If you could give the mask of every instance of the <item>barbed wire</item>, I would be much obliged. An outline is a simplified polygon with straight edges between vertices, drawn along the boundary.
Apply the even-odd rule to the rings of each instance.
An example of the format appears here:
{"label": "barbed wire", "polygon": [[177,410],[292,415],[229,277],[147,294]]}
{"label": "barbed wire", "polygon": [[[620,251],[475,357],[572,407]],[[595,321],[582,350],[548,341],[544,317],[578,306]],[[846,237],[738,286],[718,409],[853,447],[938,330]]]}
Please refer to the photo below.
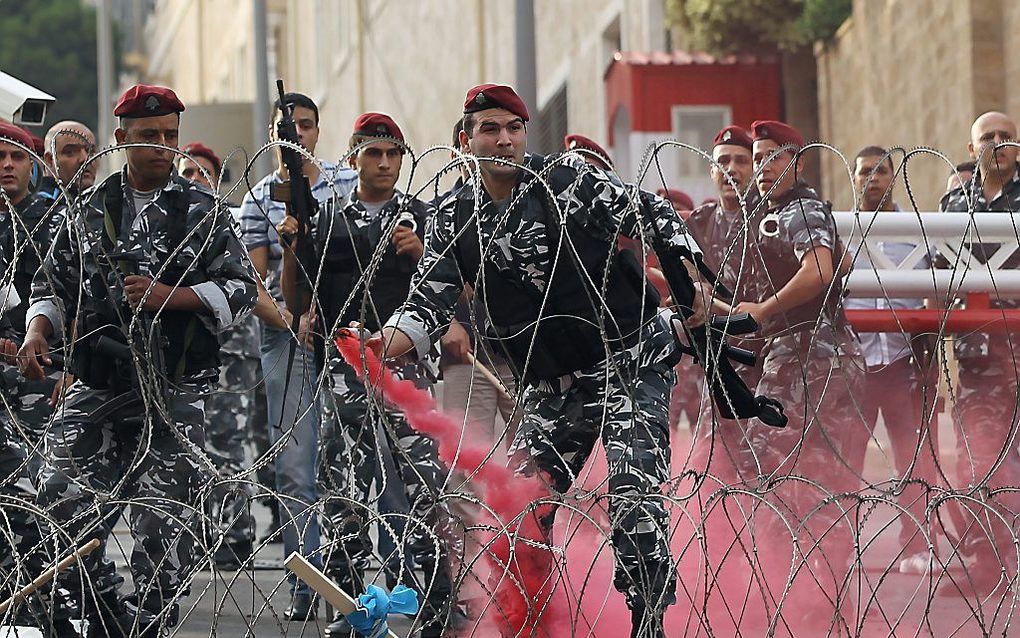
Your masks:
{"label": "barbed wire", "polygon": [[[497,425],[480,429],[466,407],[449,417],[435,449],[425,451],[404,445],[418,435],[393,399],[371,385],[365,392],[364,428],[353,432],[343,419],[344,360],[332,340],[353,308],[364,326],[377,311],[373,300],[353,293],[344,300],[332,325],[317,327],[327,358],[317,370],[308,358],[297,362],[308,402],[268,445],[254,450],[254,428],[272,429],[240,412],[205,414],[203,428],[243,429],[244,466],[230,467],[178,426],[168,430],[202,475],[197,492],[185,501],[135,494],[139,472],[151,467],[159,425],[179,422],[162,388],[183,389],[164,371],[153,370],[155,330],[167,307],[145,314],[133,310],[125,321],[144,413],[123,467],[112,468],[107,488],[82,477],[71,482],[93,504],[65,521],[57,509],[39,505],[40,467],[52,466],[60,452],[68,407],[59,405],[37,426],[28,423],[16,366],[4,363],[1,396],[5,442],[13,452],[0,468],[6,475],[0,495],[0,591],[9,596],[34,577],[40,554],[48,567],[102,529],[113,529],[104,551],[120,571],[145,561],[143,546],[123,533],[122,512],[148,512],[167,522],[166,548],[194,544],[196,559],[184,567],[183,585],[174,592],[155,581],[137,583],[139,597],[168,595],[163,609],[181,607],[178,619],[155,613],[166,635],[319,635],[331,620],[322,610],[312,618],[286,621],[283,609],[293,602],[276,534],[254,542],[256,526],[264,532],[273,507],[299,540],[322,520],[322,545],[306,549],[328,569],[340,557],[364,569],[363,583],[410,584],[428,602],[443,585],[440,570],[421,561],[446,562],[450,589],[442,619],[452,636],[623,635],[631,619],[616,588],[643,588],[612,565],[623,517],[647,510],[653,500],[669,514],[668,539],[678,598],[666,614],[667,636],[760,635],[934,636],[1013,635],[1020,548],[1016,521],[1019,486],[1000,481],[1017,455],[1016,363],[1008,330],[1000,353],[1010,374],[991,374],[982,403],[999,408],[1009,421],[988,433],[974,416],[974,395],[960,397],[955,344],[981,332],[950,334],[947,313],[939,319],[931,360],[912,362],[911,422],[884,424],[913,449],[888,451],[866,416],[876,398],[859,391],[862,375],[891,371],[891,364],[866,367],[854,344],[839,344],[830,358],[811,357],[828,333],[824,316],[806,325],[804,351],[793,353],[786,405],[796,416],[792,441],[774,445],[759,425],[721,419],[701,386],[694,421],[668,426],[672,464],[660,494],[636,496],[617,493],[599,440],[611,411],[638,403],[639,384],[625,384],[620,404],[605,402],[595,416],[595,449],[564,492],[539,473],[524,489],[522,446],[508,446],[535,388],[503,378],[513,404]],[[466,155],[443,145],[416,154],[404,144],[403,192],[438,199],[449,176],[461,176],[472,197],[469,223],[484,217],[481,174],[486,165],[516,166],[533,186],[513,191],[505,209],[518,210],[529,197],[539,196],[558,227],[547,235],[550,268],[579,261],[582,250],[566,227],[580,181],[558,191],[550,176],[563,168],[584,175],[576,150],[552,158],[540,167]],[[667,139],[647,147],[611,234],[620,234],[625,216],[637,216],[643,184],[670,185],[661,159],[666,153],[691,154],[741,194],[737,231],[719,258],[737,263],[737,283],[757,274],[774,290],[776,285],[754,242],[765,206],[701,148]],[[211,244],[202,227],[230,222],[227,200],[255,190],[249,174],[262,154],[285,148],[300,153],[327,178],[372,141],[363,142],[329,165],[297,145],[275,140],[244,159],[245,175],[232,186],[212,189],[213,205],[150,275],[157,281],[195,236],[202,251]],[[306,417],[317,422],[320,455],[315,502],[258,479],[300,436],[293,425]],[[87,202],[72,187],[86,173],[83,166],[68,185],[56,178],[59,195],[44,216],[66,210],[68,235],[76,245],[96,245],[102,259],[115,260],[84,226]],[[33,251],[40,260],[48,254],[5,191],[0,190],[15,248],[0,285],[14,284],[18,264]],[[893,149],[885,153],[921,225],[916,243],[931,247],[907,168],[915,158],[935,156],[954,171],[951,160],[933,148]],[[78,608],[97,607],[104,592],[90,569],[74,568],[58,581]],[[351,289],[365,291],[378,276],[398,220],[392,218],[364,263],[359,253]],[[273,365],[240,383],[213,380],[212,396],[264,401],[258,394],[281,370]],[[481,268],[469,283],[480,293],[467,309],[479,359],[467,365],[473,370],[496,361],[474,327],[494,300],[486,299]],[[612,291],[608,272],[581,272],[592,306],[607,309]],[[846,170],[856,212],[862,205],[851,162],[834,146],[815,141],[796,153],[834,153]],[[3,628],[55,612],[50,597],[39,606],[15,606],[0,617]],[[306,275],[321,308],[328,256],[320,253]],[[825,397],[846,392],[850,422],[832,424]],[[610,357],[602,372],[602,386],[634,374],[626,362]],[[189,157],[177,149],[145,143],[99,149],[89,161],[97,162],[126,148],[162,148],[177,157]],[[235,546],[232,534],[252,538],[252,547],[228,567],[221,557]],[[340,211],[346,195],[329,178],[322,210]],[[954,280],[942,302],[959,297],[959,281],[973,263],[950,260]],[[616,317],[596,313],[603,346],[612,348]],[[345,215],[335,215],[323,223],[327,234],[357,231]],[[88,333],[66,338],[56,351],[70,362]],[[399,636],[431,620],[424,611],[417,618],[393,621]],[[424,175],[421,163],[437,153],[451,158],[436,174]],[[229,353],[227,365],[260,368],[257,356]],[[556,520],[548,536],[534,533],[529,522],[551,514]],[[526,358],[536,356],[537,331],[517,326],[510,336],[530,335]],[[500,489],[486,471],[497,466],[517,477]],[[325,446],[333,442],[343,448],[331,459],[347,469],[331,476]],[[468,376],[464,396],[475,401],[487,381]],[[478,233],[477,248],[483,265],[498,247]],[[642,263],[652,255],[643,225],[635,225]],[[27,552],[18,532],[29,524],[42,531]],[[540,296],[539,316],[553,319],[549,285]],[[846,239],[862,245],[873,232],[874,219]],[[390,491],[403,494],[405,511],[386,511]],[[471,241],[464,223],[444,249],[450,256],[458,240]],[[834,267],[857,260],[859,252],[833,253]],[[699,373],[685,367],[676,383],[690,387]],[[960,243],[984,243],[972,222]],[[532,495],[524,503],[500,501],[514,491]],[[912,338],[890,313],[890,333]],[[964,191],[967,213],[974,214],[977,194]],[[415,286],[428,286],[428,265],[417,272]],[[573,457],[554,449],[562,467],[573,468]],[[496,234],[510,230],[506,216],[493,221]],[[88,290],[73,291],[78,309],[88,302]],[[449,392],[448,380],[419,384]],[[767,351],[769,339],[760,335],[748,338]],[[822,296],[840,295],[836,278]],[[187,259],[186,271],[199,265],[198,253]],[[711,308],[717,295],[709,288],[704,301]],[[244,338],[255,324],[232,329]],[[993,286],[992,301],[1007,297]],[[22,148],[42,168],[44,159]],[[528,560],[545,571],[525,571]],[[994,284],[996,271],[981,261]],[[277,221],[261,210],[270,229]],[[653,601],[663,592],[641,592]]]}

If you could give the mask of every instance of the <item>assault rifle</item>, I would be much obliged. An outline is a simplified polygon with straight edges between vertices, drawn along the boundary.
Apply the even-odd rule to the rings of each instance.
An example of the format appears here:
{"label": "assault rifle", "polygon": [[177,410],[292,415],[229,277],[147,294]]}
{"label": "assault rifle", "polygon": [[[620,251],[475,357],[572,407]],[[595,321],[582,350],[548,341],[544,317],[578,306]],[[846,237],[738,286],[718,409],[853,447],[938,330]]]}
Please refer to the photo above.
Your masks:
{"label": "assault rifle", "polygon": [[[283,401],[278,428],[283,429],[286,403],[296,350],[301,318],[312,306],[312,286],[310,278],[315,269],[315,250],[311,236],[311,216],[317,205],[309,181],[303,170],[304,156],[294,148],[281,145],[280,150],[282,162],[288,173],[288,181],[271,185],[271,200],[285,203],[288,207],[288,214],[297,220],[299,228],[293,243],[293,248],[300,272],[296,276],[296,306],[290,308],[292,315],[290,331],[293,336],[289,345]],[[277,139],[296,145],[300,143],[293,115],[293,106],[287,103],[283,80],[278,78],[277,85],[281,117],[277,125]],[[319,352],[320,361],[323,355]]]}
{"label": "assault rifle", "polygon": [[[725,341],[728,335],[737,335],[755,332],[759,326],[752,316],[746,313],[720,317],[712,316],[701,326],[692,329],[686,325],[686,320],[694,314],[695,296],[700,294],[683,262],[691,263],[704,279],[714,287],[714,294],[731,300],[733,296],[704,263],[700,254],[695,254],[687,247],[671,245],[667,242],[653,219],[648,219],[652,228],[652,247],[660,262],[660,266],[687,339],[685,344],[677,337],[677,347],[703,367],[713,400],[721,416],[726,419],[758,418],[764,424],[779,428],[785,427],[788,421],[781,403],[772,398],[754,394],[733,367],[731,360],[754,367],[757,357],[753,352],[733,346]],[[640,208],[642,213],[650,216],[651,212],[642,197]]]}
{"label": "assault rifle", "polygon": [[[288,204],[288,214],[297,220],[299,229],[294,239],[294,252],[300,268],[297,278],[298,308],[291,308],[294,317],[292,331],[296,333],[300,316],[306,313],[310,308],[312,286],[309,278],[315,268],[315,251],[311,236],[311,220],[313,212],[317,207],[317,202],[313,195],[309,181],[303,172],[304,156],[296,149],[286,146],[280,146],[282,162],[288,173],[288,181],[272,184],[270,196],[272,200]],[[281,117],[277,125],[277,139],[299,146],[299,139],[293,115],[293,106],[286,103],[283,79],[277,79]]]}

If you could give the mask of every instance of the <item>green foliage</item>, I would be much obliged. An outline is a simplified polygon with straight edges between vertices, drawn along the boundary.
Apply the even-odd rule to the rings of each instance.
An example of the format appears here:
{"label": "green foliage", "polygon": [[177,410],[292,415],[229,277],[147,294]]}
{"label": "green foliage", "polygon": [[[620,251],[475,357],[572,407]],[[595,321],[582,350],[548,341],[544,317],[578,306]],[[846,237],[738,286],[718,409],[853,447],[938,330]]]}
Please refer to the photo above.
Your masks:
{"label": "green foliage", "polygon": [[667,0],[667,15],[671,23],[680,27],[686,35],[688,48],[718,54],[745,52],[757,53],[767,51],[795,49],[817,40],[829,38],[852,12],[852,0]]}
{"label": "green foliage", "polygon": [[[94,7],[80,0],[0,0],[0,69],[54,96],[57,100],[47,115],[47,125],[63,119],[73,119],[81,121],[95,130],[97,118],[97,73],[96,12]],[[45,131],[35,130],[40,135]]]}

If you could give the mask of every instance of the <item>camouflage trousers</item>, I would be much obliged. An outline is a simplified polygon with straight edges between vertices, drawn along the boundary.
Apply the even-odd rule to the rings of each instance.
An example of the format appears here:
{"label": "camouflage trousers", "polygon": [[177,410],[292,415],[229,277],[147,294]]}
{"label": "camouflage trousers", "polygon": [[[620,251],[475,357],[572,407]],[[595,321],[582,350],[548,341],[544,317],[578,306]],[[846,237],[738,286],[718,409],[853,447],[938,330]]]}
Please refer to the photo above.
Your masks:
{"label": "camouflage trousers", "polygon": [[[653,348],[637,347],[593,367],[550,382],[533,383],[523,392],[523,419],[510,451],[512,465],[517,473],[530,475],[540,471],[549,477],[552,488],[561,494],[568,492],[600,437],[607,456],[610,525],[615,557],[614,586],[625,595],[628,606],[662,609],[675,602],[675,571],[672,565],[669,544],[670,516],[661,490],[670,473],[669,420],[670,391],[676,379],[671,360],[660,358]],[[554,512],[541,520],[547,538],[551,538]]]}
{"label": "camouflage trousers", "polygon": [[[324,559],[328,573],[344,587],[356,592],[364,590],[364,578],[373,550],[367,527],[375,520],[380,521],[380,534],[396,538],[395,556],[380,556],[381,562],[399,573],[387,573],[390,586],[400,582],[424,593],[423,619],[445,618],[451,608],[452,589],[448,542],[452,538],[448,508],[439,497],[446,473],[439,461],[436,441],[411,429],[401,413],[385,408],[377,398],[368,396],[364,385],[346,364],[331,374],[334,419],[323,421],[320,455],[326,524],[331,542]],[[373,502],[372,483],[380,495],[395,488],[404,490],[408,512],[382,512]],[[414,378],[419,389],[429,386],[413,364],[393,370],[398,378]],[[395,466],[397,485],[385,485],[388,472],[380,471],[387,465]],[[421,569],[424,574],[423,583],[408,569],[409,563]]]}
{"label": "camouflage trousers", "polygon": [[[1016,575],[1018,566],[1013,538],[1018,533],[1016,519],[1020,514],[1020,493],[996,489],[1020,487],[1020,456],[1017,451],[1018,437],[1018,367],[1017,354],[1020,337],[1017,333],[990,335],[978,333],[961,339],[955,348],[958,354],[959,376],[953,420],[957,444],[957,460],[955,489],[968,492],[975,487],[986,488],[971,494],[984,502],[986,510],[974,503],[963,508],[966,528],[960,532],[966,543],[968,553],[978,552],[994,572],[1002,565],[1010,575]],[[984,340],[988,350],[977,356],[962,356],[969,342]]]}
{"label": "camouflage trousers", "polygon": [[851,467],[855,442],[852,431],[863,426],[855,403],[863,387],[864,363],[855,338],[849,332],[839,337],[837,354],[830,356],[824,347],[815,352],[811,334],[806,332],[774,338],[764,361],[758,392],[782,401],[789,422],[786,428],[771,428],[754,419],[746,423],[747,444],[742,447],[740,474],[766,488],[752,524],[752,534],[761,547],[771,547],[762,553],[761,563],[778,595],[790,572],[791,542],[796,544],[797,560],[806,562],[797,578],[809,591],[794,589],[784,604],[784,616],[796,623],[799,616],[830,621],[835,593],[846,576],[853,548],[854,522],[849,514],[853,505],[834,496],[858,490],[860,481],[855,468]]}
{"label": "camouflage trousers", "polygon": [[0,420],[0,490],[0,557],[0,596],[6,597],[12,594],[15,587],[20,587],[39,574],[33,573],[12,574],[17,559],[24,559],[29,552],[42,550],[40,544],[42,537],[35,517],[28,512],[34,506],[35,490],[28,478],[28,458],[19,440],[6,422]]}
{"label": "camouflage trousers", "polygon": [[52,371],[41,381],[30,380],[23,377],[16,366],[0,361],[0,390],[4,402],[0,409],[0,421],[3,421],[22,444],[29,457],[28,475],[34,483],[42,464],[42,450],[44,435],[48,428],[53,411],[50,401],[54,387],[62,377],[62,371]]}
{"label": "camouflage trousers", "polygon": [[84,561],[86,576],[96,594],[114,592],[123,581],[105,555],[111,524],[130,501],[129,523],[134,545],[129,561],[135,589],[133,604],[157,614],[167,611],[170,622],[175,622],[177,604],[175,597],[187,594],[196,565],[196,546],[202,515],[198,508],[200,488],[211,478],[211,466],[203,450],[204,402],[211,385],[207,382],[182,383],[169,396],[163,408],[172,422],[168,425],[157,417],[140,424],[143,410],[124,411],[110,419],[95,421],[91,415],[114,396],[115,392],[94,390],[77,381],[68,391],[45,441],[49,463],[42,472],[37,504],[62,525],[60,530],[78,546],[90,538],[99,538],[104,545]]}
{"label": "camouflage trousers", "polygon": [[[265,398],[260,376],[261,367],[259,359],[238,354],[223,353],[218,387],[209,397],[206,403],[205,448],[218,471],[218,483],[210,495],[207,512],[217,533],[222,534],[228,543],[250,543],[254,541],[255,522],[251,512],[250,503],[255,491],[251,483],[251,477],[237,478],[246,468],[245,456],[250,438],[262,437],[268,450],[268,435]],[[257,477],[259,483],[274,490],[273,463],[266,463]],[[257,458],[259,444],[256,440],[255,445]]]}

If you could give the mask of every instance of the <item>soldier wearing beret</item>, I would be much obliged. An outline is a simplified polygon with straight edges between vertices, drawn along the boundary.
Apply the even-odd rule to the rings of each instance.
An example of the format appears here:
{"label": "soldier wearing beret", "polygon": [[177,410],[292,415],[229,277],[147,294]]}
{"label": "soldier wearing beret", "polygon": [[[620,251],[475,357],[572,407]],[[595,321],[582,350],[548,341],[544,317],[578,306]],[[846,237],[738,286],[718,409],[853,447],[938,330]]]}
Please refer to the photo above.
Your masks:
{"label": "soldier wearing beret", "polygon": [[[718,193],[718,199],[707,202],[696,208],[687,219],[688,228],[704,252],[705,263],[718,277],[720,282],[735,295],[734,303],[750,299],[756,300],[751,272],[756,247],[754,218],[760,197],[756,187],[751,183],[753,171],[751,134],[740,126],[732,125],[721,129],[714,138],[710,174]],[[700,427],[694,434],[694,463],[700,464],[712,459],[712,468],[702,467],[729,484],[735,480],[733,460],[742,438],[742,429],[725,423],[722,427],[712,427],[711,403],[705,402],[699,419]],[[735,365],[749,386],[754,388],[760,376],[760,366],[752,370],[739,364]],[[759,339],[735,341],[735,345],[758,352],[761,348]]]}
{"label": "soldier wearing beret", "polygon": [[575,151],[581,154],[586,161],[604,170],[609,170],[613,169],[613,163],[607,151],[600,145],[593,140],[585,136],[577,134],[569,134],[564,137],[564,149],[567,151]]}
{"label": "soldier wearing beret", "polygon": [[[653,222],[668,240],[698,250],[668,202],[646,192],[649,215],[636,216],[636,192],[573,153],[548,158],[526,154],[528,110],[510,86],[486,84],[472,88],[465,97],[462,142],[482,163],[468,185],[444,200],[430,228],[409,298],[368,344],[390,357],[412,353],[424,358],[449,323],[465,282],[473,284],[476,297],[486,306],[488,318],[481,345],[505,355],[523,385],[522,420],[511,449],[515,469],[522,474],[545,473],[555,493],[567,493],[600,436],[607,454],[613,544],[616,554],[615,586],[623,593],[632,612],[632,636],[665,636],[662,621],[666,607],[675,601],[675,572],[669,550],[669,514],[659,491],[669,475],[668,395],[674,381],[675,345],[668,326],[657,317],[658,299],[633,253],[615,250],[618,234],[651,237]],[[550,533],[554,514],[542,517],[543,530]],[[533,171],[540,172],[551,193],[533,177]]]}
{"label": "soldier wearing beret", "polygon": [[[33,148],[30,136],[21,128],[0,121],[0,263],[4,286],[0,291],[0,352],[9,358],[25,336],[25,319],[32,279],[49,242],[49,228],[44,217],[49,208],[44,199],[30,195],[29,186],[33,163],[28,151]],[[50,369],[45,377],[31,381],[20,378],[14,358],[0,362],[0,387],[4,407],[0,409],[0,490],[13,539],[10,546],[6,541],[0,544],[0,573],[14,583],[15,551],[21,561],[32,551],[40,551],[40,527],[24,507],[12,506],[15,500],[32,502],[35,498],[34,473],[36,468],[28,459],[38,459],[41,434],[52,415],[51,398],[57,373]],[[19,624],[30,624],[58,634],[63,630],[74,632],[66,618],[61,625],[48,627],[46,612],[34,601],[18,610]],[[36,575],[22,573],[17,581],[22,583]],[[4,586],[0,595],[5,598],[14,592]]]}
{"label": "soldier wearing beret", "polygon": [[[365,526],[374,517],[354,504],[369,505],[373,480],[382,475],[379,459],[393,457],[413,518],[423,524],[407,527],[407,552],[424,571],[424,583],[404,582],[427,594],[421,616],[422,636],[442,636],[449,610],[451,589],[447,552],[436,553],[436,546],[445,547],[446,508],[438,502],[438,493],[444,475],[433,439],[412,430],[400,412],[382,407],[370,397],[352,367],[334,357],[328,363],[334,419],[323,422],[321,458],[329,491],[326,510],[335,545],[325,553],[328,571],[345,590],[355,593],[362,591],[372,545]],[[432,206],[395,189],[407,147],[401,130],[389,115],[370,111],[356,118],[350,140],[350,165],[358,174],[357,186],[344,201],[324,201],[313,224],[317,257],[324,265],[320,279],[312,285],[318,292],[323,334],[329,337],[354,322],[373,332],[407,299],[413,272],[423,252],[422,237]],[[438,352],[432,351],[424,359],[395,362],[390,366],[398,377],[412,380],[421,388],[431,387],[438,366]],[[282,283],[285,299],[293,300],[299,271],[293,251],[285,251]],[[347,636],[351,628],[339,615],[327,629],[328,635]],[[297,220],[289,216],[276,228],[281,236],[292,236],[298,230]],[[381,247],[381,261],[373,265],[373,255]]]}
{"label": "soldier wearing beret", "polygon": [[[220,380],[206,403],[207,423],[205,441],[209,456],[224,477],[236,476],[244,470],[246,443],[253,436],[263,438],[265,450],[269,447],[263,386],[260,382],[259,349],[259,333],[257,319],[252,315],[222,334]],[[208,499],[208,512],[215,532],[225,537],[213,557],[219,567],[237,568],[253,553],[255,522],[248,505],[253,492],[245,482],[221,484]],[[188,156],[178,159],[178,171],[181,176],[214,190],[220,185],[221,160],[214,150],[200,142],[191,142],[180,148]],[[260,480],[271,490],[275,484],[271,479],[260,475]]]}
{"label": "soldier wearing beret", "polygon": [[212,190],[216,190],[219,184],[221,169],[221,161],[218,155],[210,148],[200,142],[192,142],[181,147],[182,152],[186,153],[188,157],[181,157],[178,162],[178,172],[182,177],[203,185]]}
{"label": "soldier wearing beret", "polygon": [[[850,441],[846,431],[858,424],[853,396],[861,388],[864,365],[857,340],[844,319],[840,278],[846,261],[829,204],[799,177],[803,140],[796,130],[783,122],[757,121],[752,126],[756,182],[765,207],[762,215],[755,214],[757,247],[754,262],[754,295],[736,303],[735,312],[749,312],[759,323],[766,340],[758,393],[777,397],[784,405],[790,423],[783,429],[767,428],[753,421],[747,425],[746,473],[782,480],[774,492],[779,514],[766,516],[756,532],[758,538],[784,538],[792,527],[806,564],[784,606],[783,618],[794,627],[819,631],[851,621],[839,596],[853,546],[851,535],[852,524],[837,499],[820,506],[828,497],[855,489],[857,481],[849,462]],[[783,582],[789,573],[789,550],[779,548],[778,555],[762,561]],[[807,481],[784,478],[790,475],[805,477]]]}
{"label": "soldier wearing beret", "polygon": [[[2,162],[0,166],[0,186],[4,192],[0,199],[0,249],[11,268],[14,284],[21,301],[8,312],[0,323],[0,338],[10,339],[20,345],[26,333],[25,315],[28,308],[32,280],[62,218],[60,207],[44,196],[30,193],[30,181],[33,163],[28,151],[10,143],[0,143]],[[61,376],[61,371],[48,368],[44,379],[32,380],[22,378],[16,366],[0,363],[0,391],[5,392],[11,411],[3,409],[0,418],[18,431],[27,433],[30,448],[41,447],[41,438],[51,416],[54,389]],[[33,149],[31,136],[19,127],[0,122],[0,136]],[[33,480],[39,468],[39,449],[30,450],[32,461],[30,467]]]}
{"label": "soldier wearing beret", "polygon": [[54,243],[33,283],[28,332],[18,358],[24,376],[38,380],[51,359],[49,339],[63,336],[69,365],[76,377],[46,438],[50,465],[43,470],[38,501],[75,541],[94,536],[105,541],[109,531],[105,524],[127,498],[135,500],[128,518],[134,542],[131,565],[135,594],[122,598],[118,592],[122,579],[99,549],[86,561],[97,605],[87,611],[91,635],[126,636],[136,622],[141,636],[155,636],[177,622],[179,597],[187,594],[196,563],[198,492],[214,471],[203,452],[204,402],[219,373],[219,333],[243,320],[254,307],[257,292],[250,267],[225,210],[210,191],[172,172],[182,104],[169,88],[137,84],[123,94],[113,113],[121,119],[115,136],[119,144],[141,144],[125,149],[126,167],[83,194]]}

